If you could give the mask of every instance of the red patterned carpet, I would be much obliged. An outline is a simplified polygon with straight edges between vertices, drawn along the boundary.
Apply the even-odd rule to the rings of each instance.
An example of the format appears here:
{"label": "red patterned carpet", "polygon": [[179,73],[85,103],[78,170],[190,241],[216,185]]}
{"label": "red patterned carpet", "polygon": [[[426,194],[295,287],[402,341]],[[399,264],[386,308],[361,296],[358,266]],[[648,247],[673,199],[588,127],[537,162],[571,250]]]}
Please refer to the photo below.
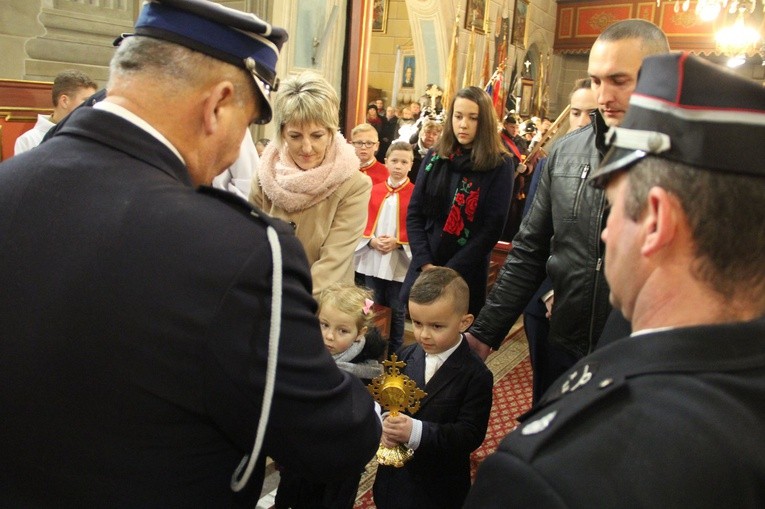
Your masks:
{"label": "red patterned carpet", "polygon": [[[517,418],[530,408],[532,393],[532,375],[529,361],[525,335],[520,330],[512,334],[499,351],[487,360],[487,364],[495,375],[495,383],[493,391],[493,403],[486,437],[482,445],[471,455],[472,473],[473,477],[478,466],[485,457],[494,452],[503,438],[517,426]],[[376,465],[370,464],[360,486],[359,497],[353,509],[374,509],[371,490]]]}
{"label": "red patterned carpet", "polygon": [[471,474],[474,479],[476,469],[486,456],[494,452],[503,438],[517,426],[517,418],[530,408],[532,395],[532,374],[528,355],[524,360],[500,380],[496,382],[493,391],[493,403],[487,433],[483,443],[471,456]]}
{"label": "red patterned carpet", "polygon": [[[527,341],[519,320],[498,351],[489,356],[486,363],[494,375],[493,402],[486,438],[481,446],[471,455],[472,471],[473,477],[479,464],[494,451],[503,438],[516,427],[518,417],[527,411],[531,404],[532,384],[532,375],[528,355]],[[355,509],[375,509],[371,491],[377,466],[374,458],[367,466],[360,484]],[[256,509],[272,509],[276,485],[278,484],[278,472],[274,471],[267,477],[263,495],[258,504]]]}

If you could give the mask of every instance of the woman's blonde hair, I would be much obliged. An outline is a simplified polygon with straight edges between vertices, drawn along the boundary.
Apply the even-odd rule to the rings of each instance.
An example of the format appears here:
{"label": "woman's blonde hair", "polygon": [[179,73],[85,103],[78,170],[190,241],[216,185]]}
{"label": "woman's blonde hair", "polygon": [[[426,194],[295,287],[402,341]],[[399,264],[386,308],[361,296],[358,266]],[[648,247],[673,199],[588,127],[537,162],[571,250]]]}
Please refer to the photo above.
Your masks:
{"label": "woman's blonde hair", "polygon": [[357,328],[360,332],[364,327],[370,328],[374,326],[374,313],[371,308],[373,294],[369,289],[346,283],[335,283],[326,289],[320,294],[318,312],[320,313],[323,306],[329,305],[343,313],[354,317]]}
{"label": "woman's blonde hair", "polygon": [[277,127],[276,136],[279,143],[283,143],[282,130],[287,123],[294,123],[300,125],[316,123],[327,128],[332,135],[339,129],[339,99],[336,92],[328,81],[317,73],[311,71],[307,71],[287,79],[281,83],[274,102],[274,121]]}

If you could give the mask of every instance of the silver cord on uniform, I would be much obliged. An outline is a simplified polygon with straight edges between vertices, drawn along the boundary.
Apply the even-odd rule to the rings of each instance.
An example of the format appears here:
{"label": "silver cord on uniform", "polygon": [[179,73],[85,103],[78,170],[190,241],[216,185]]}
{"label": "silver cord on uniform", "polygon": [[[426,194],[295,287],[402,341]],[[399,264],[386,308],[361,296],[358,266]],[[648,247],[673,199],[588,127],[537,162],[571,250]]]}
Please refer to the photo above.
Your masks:
{"label": "silver cord on uniform", "polygon": [[[272,226],[268,226],[266,231],[271,250],[273,262],[272,287],[272,298],[267,367],[264,392],[260,416],[255,440],[252,451],[249,457],[245,456],[242,460],[232,476],[231,487],[233,491],[238,492],[245,487],[253,471],[256,462],[261,450],[268,421],[274,392],[281,322],[282,306],[282,253],[277,233]],[[237,480],[245,465],[247,466],[241,479]]]}

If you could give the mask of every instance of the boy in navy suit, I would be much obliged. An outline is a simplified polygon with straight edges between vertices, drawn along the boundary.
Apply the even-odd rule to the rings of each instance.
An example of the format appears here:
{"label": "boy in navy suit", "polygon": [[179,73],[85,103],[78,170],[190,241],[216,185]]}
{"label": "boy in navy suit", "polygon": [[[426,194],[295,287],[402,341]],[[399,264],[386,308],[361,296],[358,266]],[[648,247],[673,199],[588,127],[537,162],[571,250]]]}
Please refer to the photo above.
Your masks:
{"label": "boy in navy suit", "polygon": [[379,465],[373,489],[377,509],[432,508],[444,509],[461,507],[470,486],[470,455],[484,440],[492,403],[493,376],[482,361],[471,351],[462,334],[473,322],[473,315],[468,313],[469,289],[463,278],[454,270],[446,267],[436,267],[422,273],[414,284],[409,297],[409,310],[417,343],[400,351],[400,359],[406,363],[403,373],[412,379],[427,393],[415,418],[402,413],[394,417],[386,415],[383,425],[382,443],[390,448],[402,443],[415,451],[413,458],[401,468]]}

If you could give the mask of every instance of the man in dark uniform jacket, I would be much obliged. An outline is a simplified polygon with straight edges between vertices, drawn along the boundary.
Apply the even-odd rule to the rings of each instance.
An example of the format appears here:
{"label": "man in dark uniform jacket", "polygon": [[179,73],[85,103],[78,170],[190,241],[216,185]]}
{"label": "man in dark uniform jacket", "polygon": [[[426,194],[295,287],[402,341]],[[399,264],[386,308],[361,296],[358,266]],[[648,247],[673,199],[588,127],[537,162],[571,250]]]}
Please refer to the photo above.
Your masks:
{"label": "man in dark uniform jacket", "polygon": [[329,481],[357,474],[376,451],[382,428],[367,388],[338,369],[321,341],[306,259],[289,226],[268,217],[231,194],[206,187],[215,175],[235,160],[248,123],[270,121],[269,91],[276,87],[275,65],[287,33],[252,16],[203,0],[164,0],[145,4],[137,23],[135,36],[124,38],[112,62],[107,98],[91,108],[79,109],[56,136],[35,150],[0,164],[0,409],[0,499],[5,507],[254,507],[261,491],[266,456],[311,479]]}
{"label": "man in dark uniform jacket", "polygon": [[[538,406],[481,466],[465,507],[624,508],[765,508],[765,288],[765,166],[765,90],[759,84],[692,55],[679,53],[646,58],[624,122],[609,132],[611,147],[592,183],[604,187],[611,209],[603,237],[606,247],[605,270],[610,286],[610,301],[634,325],[632,335],[607,344],[579,362],[550,388]],[[729,136],[719,138],[721,123]]]}

